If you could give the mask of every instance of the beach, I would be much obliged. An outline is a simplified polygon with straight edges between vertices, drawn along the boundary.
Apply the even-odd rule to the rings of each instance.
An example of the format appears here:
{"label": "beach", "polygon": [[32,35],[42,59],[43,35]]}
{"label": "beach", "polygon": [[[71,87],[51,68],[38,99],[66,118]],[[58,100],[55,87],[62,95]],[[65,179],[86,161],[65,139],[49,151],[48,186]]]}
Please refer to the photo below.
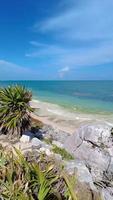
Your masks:
{"label": "beach", "polygon": [[[113,195],[112,175],[113,173],[113,137],[112,133],[113,125],[113,113],[112,109],[113,104],[112,99],[112,86],[109,92],[103,89],[101,98],[93,92],[94,96],[84,93],[78,93],[74,96],[70,94],[66,95],[52,92],[41,90],[37,96],[36,94],[38,90],[37,82],[33,82],[36,88],[34,93],[33,86],[31,91],[19,86],[10,87],[1,89],[1,98],[2,106],[1,108],[5,110],[5,117],[3,114],[2,121],[4,126],[4,118],[7,122],[7,115],[14,117],[8,119],[9,128],[4,136],[2,126],[1,128],[0,143],[3,149],[7,149],[7,152],[16,150],[22,152],[28,160],[28,155],[32,153],[33,158],[36,160],[45,155],[46,161],[54,159],[56,163],[60,163],[67,175],[75,177],[78,183],[80,190],[80,195],[86,193],[86,199],[92,200],[95,194],[95,200],[100,198],[103,194],[106,197],[101,200],[112,199]],[[22,133],[17,131],[21,122],[21,128],[26,116],[28,116],[28,124],[32,124],[30,127],[26,126]],[[15,126],[15,122],[10,132],[10,130],[12,119],[16,121],[16,128]],[[15,114],[20,118],[15,118],[14,114]],[[73,91],[69,88],[69,93]],[[91,192],[90,199],[88,196]],[[74,86],[74,90],[78,90]],[[57,84],[57,89],[60,89]],[[98,92],[97,88],[94,89]],[[9,124],[9,119],[11,124]],[[81,192],[82,187],[83,192]],[[47,85],[46,87],[48,91]]]}
{"label": "beach", "polygon": [[58,128],[69,133],[74,133],[76,129],[83,125],[88,124],[95,122],[101,123],[105,123],[113,126],[113,81],[0,81],[0,87],[6,87],[10,85],[21,85],[32,92],[32,98],[31,107],[35,108],[35,112],[32,117],[43,122],[43,123],[48,125],[52,125],[55,129]]}
{"label": "beach", "polygon": [[32,100],[30,103],[31,107],[35,109],[35,112],[31,114],[32,118],[36,120],[42,121],[44,124],[49,125],[50,125],[55,128],[69,133],[72,134],[76,131],[76,129],[83,125],[88,124],[96,123],[96,122],[101,124],[102,123],[113,126],[113,114],[108,115],[102,114],[104,115],[96,114],[75,112],[75,111],[73,112],[67,109],[55,104],[52,104],[50,103],[37,100]]}

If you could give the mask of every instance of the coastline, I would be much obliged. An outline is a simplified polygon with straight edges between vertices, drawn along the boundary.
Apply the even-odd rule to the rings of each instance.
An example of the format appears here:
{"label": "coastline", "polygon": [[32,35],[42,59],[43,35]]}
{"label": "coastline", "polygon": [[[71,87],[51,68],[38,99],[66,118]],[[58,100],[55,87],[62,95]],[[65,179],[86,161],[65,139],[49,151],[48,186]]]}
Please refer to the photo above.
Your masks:
{"label": "coastline", "polygon": [[59,129],[59,131],[63,131],[70,134],[73,134],[74,131],[73,128],[69,127],[65,127],[61,125],[54,123],[56,122],[51,121],[46,117],[41,117],[33,113],[31,113],[31,118],[36,121],[41,121],[44,125],[48,125],[54,128],[55,129]]}
{"label": "coastline", "polygon": [[96,123],[96,122],[101,124],[104,123],[108,125],[112,125],[113,127],[113,115],[91,114],[85,113],[71,112],[71,111],[60,106],[59,105],[41,101],[34,99],[30,102],[31,107],[35,109],[35,112],[31,114],[31,116],[34,120],[41,121],[43,124],[52,126],[53,128],[58,129],[62,131],[64,131],[70,134],[73,134],[76,130],[78,128],[83,125],[89,124]]}

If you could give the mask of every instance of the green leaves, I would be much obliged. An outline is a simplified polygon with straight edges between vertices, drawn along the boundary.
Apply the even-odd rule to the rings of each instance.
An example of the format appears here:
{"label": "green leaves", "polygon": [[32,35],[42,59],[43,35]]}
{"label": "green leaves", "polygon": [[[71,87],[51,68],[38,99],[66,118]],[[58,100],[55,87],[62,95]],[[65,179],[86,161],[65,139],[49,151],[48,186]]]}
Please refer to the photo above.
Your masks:
{"label": "green leaves", "polygon": [[[59,177],[55,175],[53,175],[52,171],[54,166],[52,165],[47,165],[45,170],[42,171],[39,165],[35,164],[32,165],[32,166],[36,174],[36,180],[34,180],[35,184],[39,186],[38,189],[37,194],[39,195],[37,195],[39,200],[45,200],[49,199],[49,196],[53,194],[55,195],[53,196],[56,196],[52,188],[52,184],[54,184],[57,180],[58,182],[58,179]],[[60,194],[59,195],[60,197]]]}
{"label": "green leaves", "polygon": [[72,178],[74,177],[70,177],[70,179],[67,174],[63,172],[62,175],[63,178],[65,182],[68,189],[67,193],[68,191],[68,193],[67,197],[68,195],[71,199],[72,200],[78,200],[77,195],[74,189],[75,185],[75,179]]}
{"label": "green leaves", "polygon": [[15,131],[19,130],[19,134],[22,134],[22,130],[23,131],[29,127],[30,123],[30,117],[29,113],[33,111],[32,110],[29,104],[30,99],[31,101],[32,95],[32,94],[23,87],[21,86],[8,86],[10,87],[0,89],[0,127],[1,125],[3,129],[4,127],[7,131],[12,130],[12,133],[17,132]]}
{"label": "green leaves", "polygon": [[[54,165],[47,165],[45,169],[43,170],[41,169],[40,164],[34,163],[36,162],[30,163],[28,163],[22,154],[19,150],[15,149],[16,156],[12,155],[14,154],[9,154],[11,155],[5,158],[10,160],[11,161],[7,164],[3,163],[5,164],[0,168],[0,186],[1,190],[0,193],[4,199],[5,200],[9,199],[12,200],[25,200],[29,199],[30,200],[35,200],[34,195],[37,196],[37,200],[47,200],[51,194],[54,194],[52,187],[52,183],[53,185],[58,179],[58,177],[52,174],[53,166]],[[3,171],[3,166],[5,166],[5,170],[3,174]],[[2,154],[0,156],[4,158]]]}
{"label": "green leaves", "polygon": [[[15,155],[11,152],[5,153],[5,155],[3,154],[3,150],[0,151],[0,160],[3,160],[3,162],[0,166],[0,192],[1,198],[2,196],[4,200],[77,200],[74,190],[72,182],[65,173],[59,171],[59,173],[55,173],[55,164],[51,163],[47,163],[44,165],[45,160],[44,162],[40,156],[40,160],[37,164],[36,161],[28,162],[25,158],[24,156],[19,150],[15,149]],[[67,192],[66,195],[61,193],[58,189],[59,189],[60,186],[64,191],[64,187]],[[59,186],[59,183],[59,182],[63,181],[61,186],[61,182]]]}
{"label": "green leaves", "polygon": [[63,148],[58,147],[55,145],[53,145],[53,149],[52,149],[54,153],[59,154],[61,155],[64,160],[74,160],[74,157]]}

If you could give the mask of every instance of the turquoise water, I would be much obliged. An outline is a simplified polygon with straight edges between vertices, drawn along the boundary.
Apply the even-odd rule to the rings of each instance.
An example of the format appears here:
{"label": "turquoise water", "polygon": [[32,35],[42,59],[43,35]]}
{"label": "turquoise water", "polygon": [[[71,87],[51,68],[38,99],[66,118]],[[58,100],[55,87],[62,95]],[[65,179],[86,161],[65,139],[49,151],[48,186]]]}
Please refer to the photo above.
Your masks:
{"label": "turquoise water", "polygon": [[3,87],[8,85],[21,84],[25,86],[30,89],[33,93],[33,98],[52,103],[65,107],[74,111],[86,112],[91,113],[96,113],[105,114],[103,113],[109,114],[113,113],[113,81],[1,81],[0,83],[0,87]]}

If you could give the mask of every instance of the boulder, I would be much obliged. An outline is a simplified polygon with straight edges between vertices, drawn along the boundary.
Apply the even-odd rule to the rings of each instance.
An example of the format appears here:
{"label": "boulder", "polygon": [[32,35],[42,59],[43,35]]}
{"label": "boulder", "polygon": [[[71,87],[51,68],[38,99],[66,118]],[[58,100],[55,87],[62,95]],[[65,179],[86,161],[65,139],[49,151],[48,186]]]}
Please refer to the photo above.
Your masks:
{"label": "boulder", "polygon": [[102,199],[105,200],[113,200],[113,187],[108,188],[110,187],[106,188],[102,188]]}
{"label": "boulder", "polygon": [[97,191],[97,190],[93,182],[92,177],[88,169],[83,162],[79,161],[75,160],[77,161],[67,161],[65,164],[65,168],[68,173],[68,174],[73,175],[75,174],[76,178],[80,181],[78,182],[89,184],[90,188],[93,190]]}
{"label": "boulder", "polygon": [[113,128],[109,125],[103,124],[99,124],[95,123],[97,124],[87,125],[83,126],[77,130],[75,134],[74,134],[68,138],[67,139],[64,145],[67,150],[74,155],[76,159],[78,159],[81,163],[82,161],[89,171],[93,181],[97,185],[102,188],[107,188],[104,191],[103,199],[106,200],[105,196],[112,195],[113,200],[113,196],[109,189],[108,191],[107,189],[108,187],[112,187],[113,175],[113,137],[111,134],[111,128]]}
{"label": "boulder", "polygon": [[37,138],[34,137],[31,141],[32,148],[33,147],[40,148],[42,145],[43,144],[42,141]]}
{"label": "boulder", "polygon": [[99,200],[101,195],[100,196],[100,192],[97,189],[93,182],[92,176],[91,175],[88,169],[84,164],[83,162],[79,161],[75,160],[77,161],[69,161],[65,162],[65,169],[67,173],[68,174],[73,177],[74,176],[75,176],[76,182],[75,181],[75,186],[74,186],[77,196],[79,200]]}
{"label": "boulder", "polygon": [[80,181],[77,181],[75,186],[75,190],[77,195],[76,195],[78,200],[103,200],[101,197],[101,196],[100,192],[98,192],[91,190],[91,189],[88,184],[79,182]]}
{"label": "boulder", "polygon": [[51,127],[53,126],[48,125],[44,125],[36,134],[37,137],[39,138],[43,138],[53,140],[59,141],[60,143],[64,143],[65,139],[68,137],[69,137],[70,134],[66,132],[60,130],[56,128]]}
{"label": "boulder", "polygon": [[31,140],[34,136],[34,134],[30,132],[26,132],[21,136],[20,141],[20,142],[27,143],[31,141]]}

